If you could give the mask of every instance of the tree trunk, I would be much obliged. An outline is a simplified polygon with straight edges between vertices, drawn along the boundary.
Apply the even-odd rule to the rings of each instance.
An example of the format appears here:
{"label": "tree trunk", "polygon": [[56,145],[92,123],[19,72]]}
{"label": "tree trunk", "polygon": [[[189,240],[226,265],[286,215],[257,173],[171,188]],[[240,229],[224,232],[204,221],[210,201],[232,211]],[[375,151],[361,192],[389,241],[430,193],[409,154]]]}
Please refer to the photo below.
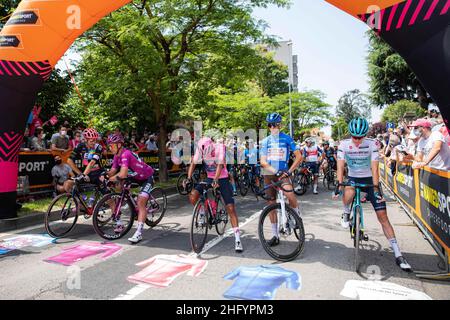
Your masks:
{"label": "tree trunk", "polygon": [[159,135],[158,142],[159,146],[158,150],[159,156],[159,181],[162,182],[167,182],[168,180],[168,171],[166,151],[167,133],[167,122],[164,115],[159,119],[158,123],[159,125]]}

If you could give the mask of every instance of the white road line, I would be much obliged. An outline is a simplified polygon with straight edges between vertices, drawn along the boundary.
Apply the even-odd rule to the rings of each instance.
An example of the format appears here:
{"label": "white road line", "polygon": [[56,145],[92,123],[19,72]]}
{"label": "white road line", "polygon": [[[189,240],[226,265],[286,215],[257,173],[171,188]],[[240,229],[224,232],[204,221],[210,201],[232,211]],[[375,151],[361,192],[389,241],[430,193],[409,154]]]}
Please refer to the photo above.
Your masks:
{"label": "white road line", "polygon": [[[151,287],[150,285],[140,284],[127,291],[125,294],[120,295],[112,300],[132,300],[145,291]],[[199,256],[203,254],[218,244],[234,232],[232,228],[230,228],[221,236],[219,236],[206,243],[204,248],[200,254],[192,253],[188,255],[191,257],[195,257]],[[240,223],[239,227],[241,228],[256,219],[261,214],[262,210],[260,210],[245,220],[244,223]]]}

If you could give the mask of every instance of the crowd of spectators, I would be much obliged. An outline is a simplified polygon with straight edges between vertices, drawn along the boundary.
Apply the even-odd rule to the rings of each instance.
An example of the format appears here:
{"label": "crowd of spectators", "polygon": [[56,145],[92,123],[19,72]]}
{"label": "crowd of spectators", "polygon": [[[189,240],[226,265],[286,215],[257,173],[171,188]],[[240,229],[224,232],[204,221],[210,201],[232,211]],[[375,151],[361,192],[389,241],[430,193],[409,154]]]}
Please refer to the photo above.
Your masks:
{"label": "crowd of spectators", "polygon": [[[80,143],[84,141],[83,133],[84,127],[79,125],[73,129],[68,122],[65,122],[59,126],[57,132],[53,129],[48,132],[42,127],[34,128],[32,135],[27,127],[24,134],[24,139],[21,147],[21,151],[33,151],[37,152],[48,151],[52,151],[67,152],[73,149]],[[118,127],[114,132],[122,134],[125,140],[125,147],[135,152],[142,151],[158,152],[159,148],[159,138],[157,133],[151,133],[146,127],[143,132],[139,133],[135,130],[121,132]],[[109,135],[113,133],[112,131],[107,131],[100,134],[98,143],[107,151],[106,141]],[[171,135],[168,133],[166,148],[169,152],[177,143],[171,140]]]}
{"label": "crowd of spectators", "polygon": [[379,134],[375,137],[379,142],[381,146],[381,152],[388,160],[388,164],[393,174],[395,174],[396,163],[408,161],[413,163],[413,168],[419,169],[427,166],[434,169],[445,171],[450,171],[450,139],[448,130],[441,115],[439,109],[435,106],[430,107],[427,117],[416,119],[404,120],[398,123],[396,127],[390,129],[383,133]]}

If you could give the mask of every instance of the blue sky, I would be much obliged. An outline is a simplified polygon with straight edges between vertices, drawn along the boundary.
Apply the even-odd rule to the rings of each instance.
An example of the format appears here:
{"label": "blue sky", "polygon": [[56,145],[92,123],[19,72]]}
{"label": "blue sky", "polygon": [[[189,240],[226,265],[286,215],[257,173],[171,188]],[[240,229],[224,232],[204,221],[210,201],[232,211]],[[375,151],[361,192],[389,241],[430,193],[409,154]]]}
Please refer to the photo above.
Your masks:
{"label": "blue sky", "polygon": [[[279,8],[272,6],[255,10],[254,17],[265,20],[269,25],[266,33],[277,36],[284,40],[293,40],[293,53],[299,56],[299,89],[318,89],[327,95],[326,102],[334,106],[342,95],[347,91],[354,89],[359,89],[363,92],[367,92],[369,87],[368,82],[366,57],[368,48],[368,40],[365,35],[368,27],[353,17],[322,0],[293,0],[290,9]],[[379,110],[373,110],[372,121],[378,120],[380,116]]]}

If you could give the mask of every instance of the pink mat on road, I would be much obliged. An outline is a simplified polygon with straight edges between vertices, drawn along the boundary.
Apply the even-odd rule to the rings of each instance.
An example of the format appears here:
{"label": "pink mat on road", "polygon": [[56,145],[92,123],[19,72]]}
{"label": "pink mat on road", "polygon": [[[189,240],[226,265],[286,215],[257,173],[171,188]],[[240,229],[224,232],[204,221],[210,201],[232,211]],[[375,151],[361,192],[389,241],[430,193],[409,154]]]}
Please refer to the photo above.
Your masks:
{"label": "pink mat on road", "polygon": [[101,258],[105,259],[119,252],[123,248],[117,244],[111,243],[105,243],[91,242],[83,244],[68,247],[61,249],[64,251],[60,254],[46,259],[43,261],[56,263],[68,266],[70,266],[77,262],[89,257],[94,256],[101,254]]}

